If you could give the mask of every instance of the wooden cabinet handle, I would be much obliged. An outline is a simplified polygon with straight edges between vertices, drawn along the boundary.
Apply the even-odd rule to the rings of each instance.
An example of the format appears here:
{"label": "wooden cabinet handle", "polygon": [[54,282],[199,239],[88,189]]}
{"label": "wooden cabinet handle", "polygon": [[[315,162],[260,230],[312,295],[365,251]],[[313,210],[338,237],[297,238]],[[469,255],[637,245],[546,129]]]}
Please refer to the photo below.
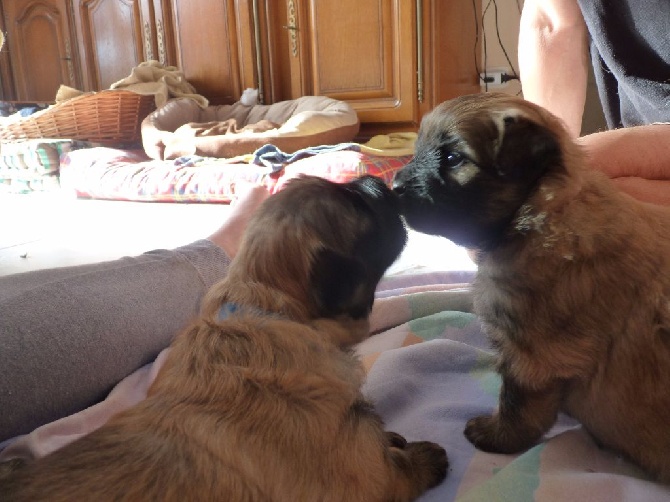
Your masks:
{"label": "wooden cabinet handle", "polygon": [[73,61],[71,54],[71,46],[69,37],[65,39],[66,57],[62,58],[67,62],[68,72],[68,76],[70,80],[70,86],[76,86],[77,84],[75,77],[75,71]]}
{"label": "wooden cabinet handle", "polygon": [[152,45],[152,38],[151,27],[148,21],[144,23],[144,40],[145,56],[145,60],[153,60],[154,58],[153,50]]}
{"label": "wooden cabinet handle", "polygon": [[424,79],[423,56],[423,0],[416,0],[416,30],[417,64],[417,98],[420,103],[423,103],[424,99]]}
{"label": "wooden cabinet handle", "polygon": [[255,52],[256,66],[258,77],[258,99],[260,104],[264,104],[264,83],[263,66],[261,50],[261,42],[260,23],[258,11],[258,0],[253,0],[252,5],[254,30],[255,46],[256,44]]}
{"label": "wooden cabinet handle", "polygon": [[290,34],[289,35],[291,48],[291,52],[294,58],[298,56],[298,50],[297,35],[298,29],[296,21],[296,10],[294,0],[289,0],[288,3],[287,14],[288,12],[288,25],[284,26],[285,29],[289,30]]}
{"label": "wooden cabinet handle", "polygon": [[164,65],[167,65],[167,57],[165,39],[165,33],[163,24],[162,20],[156,20],[156,33],[158,50],[158,54],[159,62]]}

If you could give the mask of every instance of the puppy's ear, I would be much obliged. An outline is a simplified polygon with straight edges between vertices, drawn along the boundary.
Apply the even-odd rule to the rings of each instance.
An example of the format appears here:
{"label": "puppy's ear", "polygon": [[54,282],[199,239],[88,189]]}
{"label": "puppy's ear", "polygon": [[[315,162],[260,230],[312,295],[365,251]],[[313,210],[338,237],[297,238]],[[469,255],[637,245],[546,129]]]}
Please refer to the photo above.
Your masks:
{"label": "puppy's ear", "polygon": [[550,168],[561,164],[561,150],[558,138],[547,128],[522,117],[506,117],[504,121],[504,130],[503,139],[496,157],[496,166],[499,176],[510,179],[527,179],[539,177]]}
{"label": "puppy's ear", "polygon": [[348,315],[356,320],[367,316],[374,297],[374,288],[370,291],[367,278],[367,272],[362,262],[335,252],[330,249],[322,249],[317,252],[312,267],[312,292],[321,317],[333,317],[341,314]]}

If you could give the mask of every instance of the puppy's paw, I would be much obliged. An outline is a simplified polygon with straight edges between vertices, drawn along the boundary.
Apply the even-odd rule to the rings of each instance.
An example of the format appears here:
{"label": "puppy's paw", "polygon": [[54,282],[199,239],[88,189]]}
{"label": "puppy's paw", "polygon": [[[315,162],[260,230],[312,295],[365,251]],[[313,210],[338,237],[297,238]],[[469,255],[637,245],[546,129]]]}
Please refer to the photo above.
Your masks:
{"label": "puppy's paw", "polygon": [[420,474],[421,482],[423,489],[428,489],[436,486],[444,480],[447,474],[449,463],[446,450],[439,445],[431,442],[424,441],[407,443],[405,450],[415,471]]}
{"label": "puppy's paw", "polygon": [[525,449],[534,443],[535,438],[521,436],[511,427],[503,423],[495,416],[480,416],[469,420],[465,426],[464,434],[468,440],[477,448],[485,452],[511,454],[509,453],[516,453]]}
{"label": "puppy's paw", "polygon": [[[388,487],[388,493],[384,500],[395,500],[399,502],[413,501],[427,490],[439,484],[445,479],[449,465],[446,452],[441,446],[430,442],[412,442],[404,444],[404,448],[390,446],[387,451],[395,471]],[[394,442],[398,439],[395,434],[390,440]]]}
{"label": "puppy's paw", "polygon": [[489,452],[499,452],[499,448],[496,441],[497,429],[496,420],[491,416],[480,416],[470,419],[466,424],[464,434],[470,443],[471,443],[478,449]]}

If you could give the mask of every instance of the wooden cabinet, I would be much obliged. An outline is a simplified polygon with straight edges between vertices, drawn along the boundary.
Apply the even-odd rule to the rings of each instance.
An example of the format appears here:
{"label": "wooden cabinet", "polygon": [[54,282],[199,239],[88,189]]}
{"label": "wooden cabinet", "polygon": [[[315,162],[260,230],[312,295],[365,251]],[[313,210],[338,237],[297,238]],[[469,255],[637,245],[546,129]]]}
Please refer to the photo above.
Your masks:
{"label": "wooden cabinet", "polygon": [[362,135],[397,129],[416,129],[423,114],[444,100],[462,94],[478,92],[479,88],[473,57],[478,46],[475,30],[475,21],[479,13],[471,3],[439,0],[291,0],[279,2],[266,0],[262,5],[260,22],[267,37],[260,47],[265,86],[262,94],[271,102],[310,94],[325,95],[350,102],[363,122]]}
{"label": "wooden cabinet", "polygon": [[181,69],[190,83],[213,104],[233,103],[247,87],[260,88],[264,104],[310,95],[325,95],[350,102],[363,122],[364,134],[397,129],[415,129],[424,113],[445,99],[479,90],[475,65],[477,8],[471,2],[436,0],[14,0],[2,3],[9,42],[9,63],[0,57],[0,77],[9,70],[17,99],[52,99],[59,82],[89,90],[101,90],[129,74],[130,70],[144,60],[155,59]]}
{"label": "wooden cabinet", "polygon": [[170,0],[153,0],[150,2],[145,0],[143,3],[144,9],[144,21],[143,26],[145,53],[144,60],[156,60],[165,65],[175,65],[174,50],[175,45],[173,33],[173,19],[170,4]]}
{"label": "wooden cabinet", "polygon": [[131,69],[144,61],[154,59],[166,64],[172,63],[173,42],[171,20],[169,6],[160,0],[73,0],[74,8],[74,18],[79,46],[80,61],[84,90],[98,90],[105,89],[115,82],[129,75]]}
{"label": "wooden cabinet", "polygon": [[364,122],[412,122],[416,116],[418,103],[416,72],[417,25],[414,1],[400,0],[342,0],[335,2],[324,0],[289,0],[285,19],[274,27],[288,39],[288,53],[282,54],[283,68],[291,68],[287,80],[289,87],[278,92],[293,97],[304,94],[326,95],[351,102]]}
{"label": "wooden cabinet", "polygon": [[78,87],[80,83],[77,61],[75,38],[70,21],[71,11],[69,0],[12,0],[1,4],[6,42],[3,52],[12,58],[4,57],[0,62],[2,66],[2,89],[7,98],[22,101],[52,101],[61,84]]}
{"label": "wooden cabinet", "polygon": [[253,35],[254,31],[252,6],[250,1],[242,0],[173,0],[172,5],[175,46],[175,63],[184,73],[188,81],[213,104],[231,103],[237,101],[245,87],[254,87],[254,69],[248,65],[254,61]]}

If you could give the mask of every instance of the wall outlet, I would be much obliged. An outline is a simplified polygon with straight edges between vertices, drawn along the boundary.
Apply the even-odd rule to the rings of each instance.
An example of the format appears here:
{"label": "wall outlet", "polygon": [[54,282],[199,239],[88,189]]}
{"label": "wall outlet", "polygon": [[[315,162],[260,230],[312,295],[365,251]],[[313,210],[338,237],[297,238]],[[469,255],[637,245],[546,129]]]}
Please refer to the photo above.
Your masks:
{"label": "wall outlet", "polygon": [[501,87],[507,84],[510,80],[511,70],[504,68],[496,68],[494,69],[489,69],[486,71],[480,73],[480,85],[483,87]]}

